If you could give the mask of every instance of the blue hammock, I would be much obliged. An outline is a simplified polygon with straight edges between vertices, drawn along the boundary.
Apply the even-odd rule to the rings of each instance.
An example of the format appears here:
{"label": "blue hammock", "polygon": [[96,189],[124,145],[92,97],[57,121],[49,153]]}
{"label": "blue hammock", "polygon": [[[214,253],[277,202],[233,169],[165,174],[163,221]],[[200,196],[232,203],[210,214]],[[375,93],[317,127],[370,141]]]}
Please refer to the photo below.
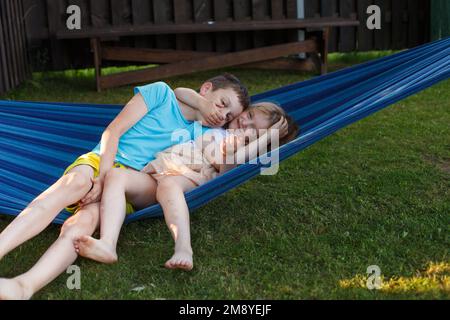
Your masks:
{"label": "blue hammock", "polygon": [[[450,73],[450,37],[392,55],[325,75],[253,96],[252,102],[267,100],[280,104],[301,126],[302,132],[297,138],[279,149],[280,161],[286,159],[317,141],[358,120],[449,77]],[[92,149],[98,142],[104,129],[122,109],[123,105],[111,105],[64,103],[40,103],[32,102],[0,101],[0,213],[14,216],[21,212],[35,197],[58,179],[68,165],[78,156]],[[258,175],[263,165],[264,164],[244,164],[186,194],[190,209],[195,209],[233,188]],[[162,212],[160,205],[154,205],[126,217],[128,222],[150,217],[161,216]],[[63,223],[70,213],[63,211],[56,217],[54,223]]]}

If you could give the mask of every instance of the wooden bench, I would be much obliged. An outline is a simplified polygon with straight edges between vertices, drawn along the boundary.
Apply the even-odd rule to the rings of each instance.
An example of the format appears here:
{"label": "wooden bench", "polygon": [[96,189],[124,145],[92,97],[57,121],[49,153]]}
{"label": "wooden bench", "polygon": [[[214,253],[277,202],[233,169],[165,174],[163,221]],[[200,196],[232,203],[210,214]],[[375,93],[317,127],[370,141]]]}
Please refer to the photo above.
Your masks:
{"label": "wooden bench", "polygon": [[[358,20],[339,18],[315,18],[301,20],[293,19],[258,21],[213,22],[183,24],[126,26],[77,30],[61,30],[56,33],[56,39],[74,39],[87,38],[91,39],[91,48],[94,58],[97,90],[138,83],[148,82],[170,77],[202,71],[234,66],[238,66],[262,68],[301,69],[305,67],[305,61],[297,59],[285,59],[286,56],[302,53],[310,53],[318,70],[323,74],[327,72],[327,63],[329,30],[333,27],[359,26]],[[306,30],[307,40],[227,53],[156,49],[130,48],[105,46],[101,43],[103,39],[118,39],[125,36],[130,36],[224,32],[278,30],[294,30]],[[159,64],[161,66],[103,76],[101,70],[103,60],[143,62]]]}

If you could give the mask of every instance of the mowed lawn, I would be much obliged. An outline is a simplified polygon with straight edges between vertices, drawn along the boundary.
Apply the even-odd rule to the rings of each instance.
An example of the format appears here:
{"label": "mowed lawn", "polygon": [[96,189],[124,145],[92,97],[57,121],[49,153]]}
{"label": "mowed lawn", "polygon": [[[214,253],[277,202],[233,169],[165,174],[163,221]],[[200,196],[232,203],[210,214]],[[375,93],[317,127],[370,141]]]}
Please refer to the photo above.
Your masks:
{"label": "mowed lawn", "polygon": [[[192,213],[191,220],[195,268],[192,272],[169,271],[162,266],[171,255],[173,248],[171,237],[162,219],[151,219],[130,224],[123,228],[118,248],[119,262],[114,265],[103,265],[83,259],[75,261],[81,269],[81,290],[69,290],[65,285],[70,274],[63,274],[36,295],[34,299],[406,299],[450,299],[449,223],[450,208],[450,81],[447,80],[339,131],[283,162],[277,175],[258,177],[220,197]],[[132,86],[95,93],[93,71],[89,70],[34,74],[32,80],[1,98],[18,100],[59,101],[125,104],[132,96]],[[6,256],[0,263],[0,277],[12,277],[29,269],[58,236],[59,226],[50,226],[46,231]],[[314,73],[228,69],[246,83],[251,95],[312,77]],[[166,80],[172,87],[183,86],[198,88],[204,80],[223,70],[180,77]],[[333,70],[381,55],[375,52],[371,55],[334,55],[331,60]],[[378,265],[382,274],[381,290],[368,290],[366,269],[371,265]],[[4,229],[12,218],[0,215],[0,230]]]}

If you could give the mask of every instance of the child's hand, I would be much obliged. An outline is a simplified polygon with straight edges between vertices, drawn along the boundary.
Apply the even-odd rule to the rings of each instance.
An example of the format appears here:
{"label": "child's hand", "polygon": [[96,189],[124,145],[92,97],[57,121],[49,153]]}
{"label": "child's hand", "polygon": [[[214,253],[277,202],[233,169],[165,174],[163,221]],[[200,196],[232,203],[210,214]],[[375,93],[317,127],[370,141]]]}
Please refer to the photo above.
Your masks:
{"label": "child's hand", "polygon": [[288,122],[286,118],[284,117],[283,116],[280,120],[269,128],[271,130],[279,130],[279,137],[282,138],[288,134]]}
{"label": "child's hand", "polygon": [[91,177],[91,181],[93,184],[92,188],[80,201],[80,207],[86,206],[87,205],[91,203],[99,202],[101,199],[102,192],[103,186],[103,180],[98,177],[93,179]]}
{"label": "child's hand", "polygon": [[204,105],[200,109],[200,113],[201,113],[205,121],[207,126],[214,127],[222,126],[225,119],[221,112],[219,108],[215,103],[208,101],[204,103]]}
{"label": "child's hand", "polygon": [[197,115],[203,119],[204,125],[212,127],[216,127],[224,125],[225,119],[221,113],[219,108],[222,106],[208,100],[204,97],[195,91],[191,89],[187,88],[175,88],[174,91],[177,99],[184,103],[190,107],[198,111]]}
{"label": "child's hand", "polygon": [[221,144],[222,146],[221,150],[224,155],[230,155],[236,153],[237,150],[242,147],[245,146],[245,136],[232,134],[227,137],[223,140]]}

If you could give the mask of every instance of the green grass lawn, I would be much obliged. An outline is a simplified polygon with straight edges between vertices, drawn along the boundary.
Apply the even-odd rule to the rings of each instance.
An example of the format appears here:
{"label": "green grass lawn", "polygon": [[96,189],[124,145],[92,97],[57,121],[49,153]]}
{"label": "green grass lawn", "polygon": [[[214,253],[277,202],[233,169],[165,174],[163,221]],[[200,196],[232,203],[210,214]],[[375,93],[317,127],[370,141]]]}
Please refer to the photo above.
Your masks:
{"label": "green grass lawn", "polygon": [[[118,249],[120,263],[110,266],[80,259],[76,263],[82,271],[82,290],[68,290],[66,284],[68,274],[62,275],[36,295],[35,299],[345,299],[446,299],[450,298],[449,226],[450,205],[450,81],[447,80],[354,124],[319,142],[284,162],[276,176],[260,176],[218,198],[193,213],[191,220],[195,268],[189,273],[166,270],[162,265],[172,254],[172,241],[163,219],[152,219],[129,224],[123,230]],[[132,95],[132,86],[96,93],[94,89],[93,70],[33,74],[32,80],[0,99],[105,103],[126,103]],[[59,226],[50,226],[45,232],[9,254],[0,263],[0,277],[11,277],[28,270],[58,236]],[[312,77],[313,73],[228,69],[248,85],[250,93],[254,94]],[[332,70],[377,57],[384,53],[375,53],[367,55],[335,55],[330,58]],[[196,88],[215,71],[166,80],[172,86],[186,86]],[[381,268],[383,283],[381,290],[367,290],[366,285],[366,268],[375,264]],[[12,218],[0,216],[0,229],[5,228]]]}

